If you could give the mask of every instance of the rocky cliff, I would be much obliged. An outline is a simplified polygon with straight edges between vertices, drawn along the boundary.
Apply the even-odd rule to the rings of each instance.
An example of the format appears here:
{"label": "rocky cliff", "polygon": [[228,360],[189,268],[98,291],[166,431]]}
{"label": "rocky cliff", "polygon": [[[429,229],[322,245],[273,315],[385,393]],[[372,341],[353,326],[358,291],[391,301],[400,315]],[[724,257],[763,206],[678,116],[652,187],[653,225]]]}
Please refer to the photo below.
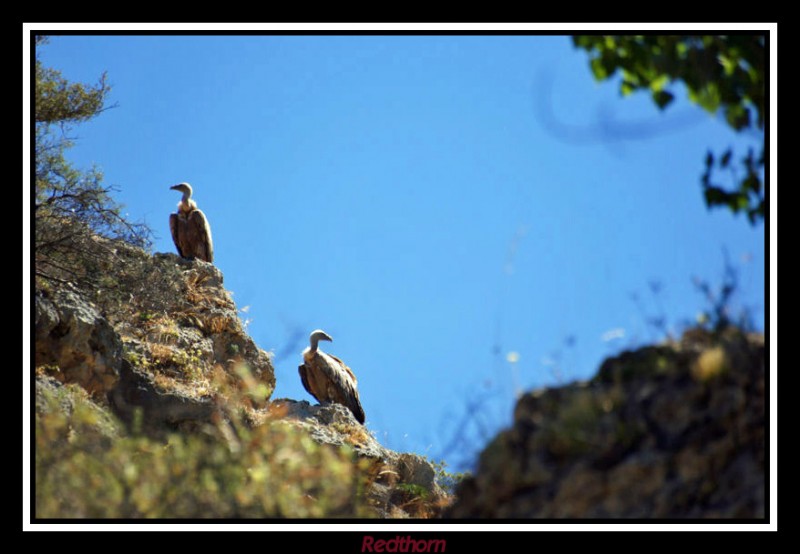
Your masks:
{"label": "rocky cliff", "polygon": [[142,251],[125,245],[118,245],[116,252],[122,263],[133,266],[138,277],[147,276],[147,283],[138,282],[136,290],[118,282],[112,287],[85,291],[69,285],[35,292],[35,365],[63,382],[78,384],[97,399],[109,402],[118,416],[129,422],[136,409],[147,426],[155,427],[208,420],[212,412],[213,398],[219,395],[221,385],[235,380],[237,373],[245,370],[253,375],[263,387],[264,400],[268,398],[275,384],[274,371],[267,353],[260,349],[244,331],[231,295],[223,286],[223,275],[214,265],[199,261],[190,262],[171,254],[157,254],[151,257]]}
{"label": "rocky cliff", "polygon": [[109,243],[113,258],[96,287],[38,283],[34,298],[36,410],[36,513],[38,517],[223,517],[567,518],[762,518],[765,514],[765,347],[763,337],[730,329],[715,333],[694,328],[677,341],[626,352],[607,360],[591,381],[530,392],[517,401],[512,427],[500,433],[482,452],[475,474],[462,481],[451,497],[438,486],[436,467],[418,455],[388,451],[343,406],[271,398],[276,381],[270,357],[249,338],[219,269],[210,264]]}
{"label": "rocky cliff", "polygon": [[680,341],[631,351],[607,360],[592,381],[536,391],[523,396],[517,403],[511,428],[500,433],[482,453],[475,475],[462,482],[448,516],[459,518],[763,518],[765,514],[765,369],[763,335],[747,335],[733,328],[718,334],[696,329],[687,332]]}
{"label": "rocky cliff", "polygon": [[[34,297],[37,434],[37,514],[41,517],[273,517],[428,517],[438,514],[448,498],[436,482],[433,466],[419,456],[388,451],[340,405],[315,406],[286,399],[271,402],[276,379],[270,357],[248,337],[230,293],[224,288],[222,272],[210,263],[184,260],[172,254],[151,255],[123,243],[112,243],[115,267],[98,286],[87,290],[67,283],[39,283]],[[196,457],[218,457],[221,461],[204,477],[202,470],[189,478],[183,494],[196,501],[174,507],[161,496],[175,494],[169,474],[151,476],[141,464],[142,449],[150,453],[149,464],[193,467]],[[87,456],[104,467],[122,466],[99,481],[79,462]],[[93,497],[102,498],[118,488],[129,491],[116,506],[96,504]],[[199,498],[210,485],[216,505],[200,509]],[[159,453],[155,445],[177,443],[183,447]],[[134,472],[139,479],[127,479],[126,473]],[[134,502],[142,494],[151,501]],[[146,443],[125,442],[138,437]],[[285,499],[277,504],[276,493]]]}

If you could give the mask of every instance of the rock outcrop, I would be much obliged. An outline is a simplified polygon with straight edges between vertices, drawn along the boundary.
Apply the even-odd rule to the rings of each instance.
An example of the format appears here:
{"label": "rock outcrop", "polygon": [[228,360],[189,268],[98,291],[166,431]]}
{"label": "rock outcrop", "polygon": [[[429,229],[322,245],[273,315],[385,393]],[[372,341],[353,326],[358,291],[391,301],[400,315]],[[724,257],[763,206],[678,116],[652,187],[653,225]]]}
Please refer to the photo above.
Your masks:
{"label": "rock outcrop", "polygon": [[130,424],[138,412],[139,422],[154,430],[159,427],[176,428],[184,423],[207,422],[214,410],[214,401],[226,384],[246,376],[262,385],[261,400],[267,401],[275,385],[274,371],[268,354],[257,346],[245,331],[230,293],[224,288],[222,272],[210,263],[185,260],[173,254],[148,255],[139,249],[117,243],[115,252],[128,271],[117,276],[107,290],[83,291],[69,285],[49,291],[37,290],[35,298],[35,364],[40,370],[65,383],[75,383],[97,398],[109,401],[117,416]]}
{"label": "rock outcrop", "polygon": [[679,342],[627,352],[606,361],[592,381],[532,392],[522,397],[515,408],[513,427],[500,433],[482,453],[476,473],[461,483],[448,517],[465,518],[763,518],[765,513],[765,374],[763,335],[746,335],[732,328],[719,336],[700,330],[688,331]]}
{"label": "rock outcrop", "polygon": [[100,315],[95,307],[74,290],[62,289],[50,295],[38,290],[35,295],[35,366],[52,366],[62,381],[77,383],[91,394],[105,394],[112,390],[118,381],[123,342],[106,319]]}
{"label": "rock outcrop", "polygon": [[35,403],[37,413],[45,416],[55,411],[69,419],[78,409],[88,413],[94,430],[101,436],[110,441],[119,437],[123,432],[118,421],[110,412],[93,401],[88,393],[81,387],[77,385],[64,385],[61,381],[45,375],[37,375],[35,381]]}
{"label": "rock outcrop", "polygon": [[358,455],[367,462],[372,476],[367,492],[370,504],[381,517],[406,518],[439,515],[450,499],[436,481],[436,472],[430,461],[418,455],[410,453],[400,453],[384,448],[365,427],[358,423],[348,408],[338,404],[311,405],[306,401],[296,401],[288,399],[279,399],[272,402],[267,410],[262,413],[268,417],[277,417],[305,431],[318,443],[336,446],[347,446],[355,450]]}
{"label": "rock outcrop", "polygon": [[[37,413],[43,416],[56,409],[69,421],[76,402],[93,414],[87,421],[122,421],[135,434],[143,433],[157,441],[172,433],[202,435],[229,445],[234,450],[242,448],[240,436],[263,426],[258,436],[272,436],[270,429],[289,428],[296,451],[317,454],[320,450],[297,443],[298,437],[308,437],[322,448],[340,449],[344,458],[357,457],[352,469],[341,474],[362,473],[367,488],[353,506],[363,503],[378,517],[431,517],[439,514],[449,498],[436,483],[436,472],[430,461],[412,454],[395,453],[381,446],[344,406],[333,404],[318,406],[286,399],[269,402],[276,382],[270,356],[248,337],[230,292],[224,289],[222,273],[213,265],[199,260],[189,261],[172,254],[150,254],[125,244],[108,242],[105,246],[113,253],[115,266],[100,286],[88,291],[67,283],[37,289],[35,299],[35,349]],[[317,467],[308,470],[323,474]]]}

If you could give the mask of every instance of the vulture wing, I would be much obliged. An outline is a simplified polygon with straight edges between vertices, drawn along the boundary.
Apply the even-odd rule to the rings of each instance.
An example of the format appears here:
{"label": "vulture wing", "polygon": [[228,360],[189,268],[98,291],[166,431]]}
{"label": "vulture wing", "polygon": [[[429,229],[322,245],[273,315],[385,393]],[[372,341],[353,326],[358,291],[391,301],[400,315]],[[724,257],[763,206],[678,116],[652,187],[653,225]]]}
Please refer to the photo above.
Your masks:
{"label": "vulture wing", "polygon": [[348,407],[358,421],[363,424],[365,420],[365,415],[356,386],[357,382],[353,373],[340,359],[318,351],[320,362],[318,366],[328,380],[329,384],[328,390],[333,393],[331,400]]}
{"label": "vulture wing", "polygon": [[298,369],[301,381],[306,391],[310,394],[319,402],[321,402],[310,386],[307,374],[307,368],[305,364],[301,364]]}
{"label": "vulture wing", "polygon": [[347,373],[352,380],[352,383],[355,387],[357,384],[357,379],[355,375],[352,371],[342,360],[335,356],[329,354],[325,354],[340,364],[341,368]]}
{"label": "vulture wing", "polygon": [[173,241],[181,257],[187,257],[187,253],[184,253],[181,247],[180,233],[182,225],[179,220],[179,214],[175,213],[171,213],[169,219],[169,225]]}
{"label": "vulture wing", "polygon": [[208,262],[213,262],[213,245],[210,228],[207,220],[202,210],[194,209],[189,216],[187,228],[188,239],[192,247],[191,255]]}

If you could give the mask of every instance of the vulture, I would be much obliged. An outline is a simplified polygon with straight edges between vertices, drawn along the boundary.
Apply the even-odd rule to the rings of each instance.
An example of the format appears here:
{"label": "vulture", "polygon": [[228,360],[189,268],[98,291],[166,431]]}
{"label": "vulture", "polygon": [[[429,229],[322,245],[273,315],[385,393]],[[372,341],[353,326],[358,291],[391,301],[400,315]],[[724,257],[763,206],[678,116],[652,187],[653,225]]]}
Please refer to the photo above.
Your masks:
{"label": "vulture", "polygon": [[314,330],[310,336],[310,345],[302,353],[304,364],[299,366],[299,373],[304,388],[319,402],[333,402],[341,404],[347,407],[362,425],[365,421],[365,414],[360,402],[357,386],[357,380],[352,370],[338,358],[319,350],[318,345],[319,340],[330,341],[334,340],[322,330]]}
{"label": "vulture", "polygon": [[213,246],[210,228],[207,220],[202,211],[198,209],[195,201],[191,200],[192,188],[189,184],[184,182],[170,187],[171,190],[176,190],[183,193],[182,199],[178,204],[178,212],[170,214],[169,223],[173,240],[180,256],[189,259],[200,259],[207,262],[213,262]]}

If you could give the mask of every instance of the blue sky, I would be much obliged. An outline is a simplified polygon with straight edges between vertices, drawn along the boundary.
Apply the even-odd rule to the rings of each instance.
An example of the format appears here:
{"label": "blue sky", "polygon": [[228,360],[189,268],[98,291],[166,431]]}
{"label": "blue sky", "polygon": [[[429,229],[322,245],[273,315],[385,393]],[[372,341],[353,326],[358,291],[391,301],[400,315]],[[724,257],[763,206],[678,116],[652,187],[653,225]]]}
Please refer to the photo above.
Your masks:
{"label": "blue sky", "polygon": [[[80,167],[99,164],[132,219],[146,221],[158,235],[153,250],[174,252],[167,222],[180,197],[168,187],[187,180],[211,224],[216,260],[257,345],[276,354],[277,397],[313,400],[303,389],[296,371],[309,332],[321,327],[335,339],[322,347],[343,359],[356,373],[369,428],[388,447],[446,459],[453,467],[465,467],[483,439],[509,422],[515,391],[591,378],[604,356],[663,337],[645,319],[662,315],[673,333],[707,306],[691,281],[694,276],[719,285],[726,251],[741,275],[736,307],[749,306],[760,329],[764,327],[764,225],[753,226],[724,210],[707,211],[699,183],[706,150],[755,144],[681,98],[662,114],[644,94],[621,99],[616,84],[594,82],[586,53],[575,49],[567,36],[56,36],[42,51],[42,61],[75,81],[94,82],[106,70],[113,88],[109,101],[117,106],[74,130],[79,140],[68,156]],[[453,441],[462,429],[466,442]]]}

